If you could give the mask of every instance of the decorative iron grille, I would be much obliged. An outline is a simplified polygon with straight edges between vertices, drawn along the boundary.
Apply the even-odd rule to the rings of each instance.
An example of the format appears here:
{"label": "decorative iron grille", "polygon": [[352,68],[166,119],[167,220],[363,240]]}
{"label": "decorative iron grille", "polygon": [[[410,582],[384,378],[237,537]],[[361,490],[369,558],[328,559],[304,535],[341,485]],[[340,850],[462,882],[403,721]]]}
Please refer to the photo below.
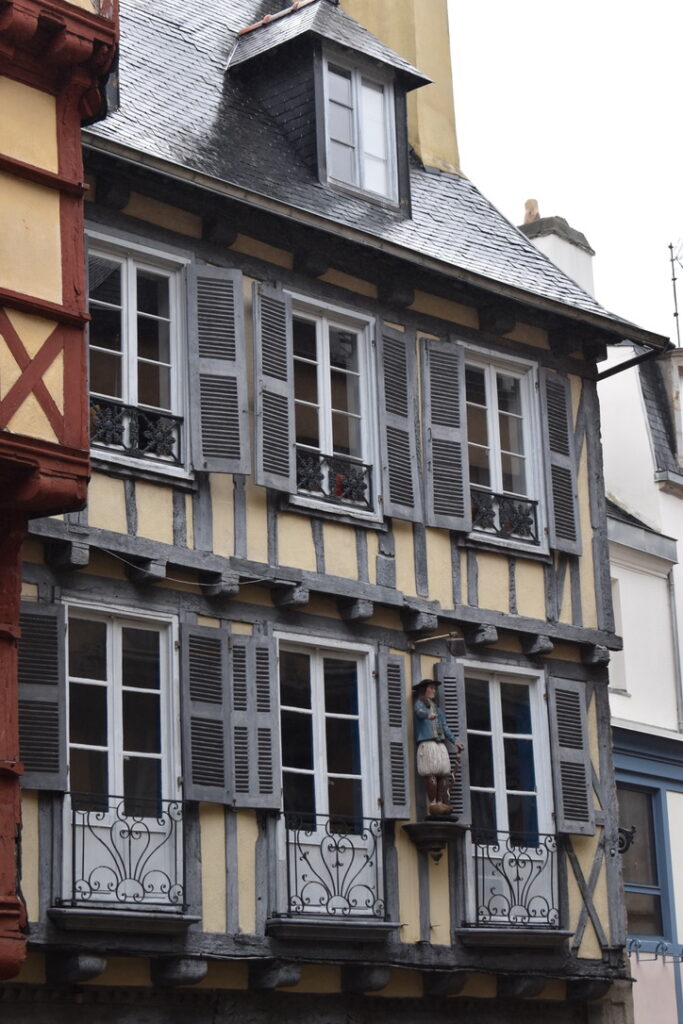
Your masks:
{"label": "decorative iron grille", "polygon": [[521,540],[538,545],[540,543],[538,525],[537,501],[529,499],[496,494],[492,492],[471,488],[472,520],[472,530],[486,532],[500,538]]}
{"label": "decorative iron grille", "polygon": [[287,857],[287,916],[320,915],[337,918],[365,918],[384,920],[385,904],[382,864],[382,820],[366,818],[356,819],[307,814],[299,815],[287,813],[285,817]]}
{"label": "decorative iron grille", "polygon": [[115,450],[132,457],[153,459],[176,465],[181,464],[181,436],[182,418],[169,414],[134,407],[102,398],[90,396],[90,432],[92,445]]}
{"label": "decorative iron grille", "polygon": [[183,804],[177,800],[151,800],[73,793],[71,797],[71,879],[70,896],[60,902],[74,906],[100,904],[145,910],[152,907],[183,911],[185,907],[185,888],[183,854]]}
{"label": "decorative iron grille", "polygon": [[296,458],[297,478],[297,488],[300,492],[334,504],[346,505],[369,510],[373,510],[373,501],[371,481],[371,467],[356,461],[339,456],[327,456],[315,451],[298,449]]}
{"label": "decorative iron grille", "polygon": [[532,927],[558,928],[560,924],[558,885],[558,849],[556,836],[548,834],[523,835],[511,833],[493,833],[473,832],[471,836],[473,859],[475,902],[475,919],[469,923],[481,927]]}

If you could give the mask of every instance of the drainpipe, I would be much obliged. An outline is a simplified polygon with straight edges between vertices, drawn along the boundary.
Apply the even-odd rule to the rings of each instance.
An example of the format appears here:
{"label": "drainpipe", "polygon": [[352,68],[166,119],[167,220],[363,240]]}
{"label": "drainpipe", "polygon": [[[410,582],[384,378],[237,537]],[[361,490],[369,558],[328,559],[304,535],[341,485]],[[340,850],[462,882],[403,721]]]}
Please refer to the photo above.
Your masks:
{"label": "drainpipe", "polygon": [[676,702],[677,716],[677,728],[679,733],[683,733],[683,695],[681,671],[681,654],[678,630],[676,599],[673,569],[667,574],[667,584],[673,646]]}

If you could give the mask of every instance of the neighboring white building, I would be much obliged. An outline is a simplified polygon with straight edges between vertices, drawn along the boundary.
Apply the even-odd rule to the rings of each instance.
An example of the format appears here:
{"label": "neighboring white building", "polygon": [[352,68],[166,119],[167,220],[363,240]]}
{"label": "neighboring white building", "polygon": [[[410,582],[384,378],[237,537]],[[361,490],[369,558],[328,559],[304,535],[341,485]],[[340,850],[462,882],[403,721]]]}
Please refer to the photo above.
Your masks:
{"label": "neighboring white building", "polygon": [[[683,633],[683,566],[678,563],[677,541],[683,534],[683,423],[680,397],[683,350],[675,349],[654,359],[626,344],[622,350],[614,349],[603,364],[599,387],[615,630],[624,637],[624,651],[612,656],[610,668],[610,702],[613,719],[614,754],[624,847],[623,865],[636,1024],[672,1024],[683,1021],[683,991],[680,962],[683,955],[683,872],[676,869],[683,861],[683,696],[680,655]],[[559,217],[539,219],[522,227],[526,236],[589,291],[592,287],[591,250],[585,238]],[[639,365],[624,367],[638,356],[646,357]]]}

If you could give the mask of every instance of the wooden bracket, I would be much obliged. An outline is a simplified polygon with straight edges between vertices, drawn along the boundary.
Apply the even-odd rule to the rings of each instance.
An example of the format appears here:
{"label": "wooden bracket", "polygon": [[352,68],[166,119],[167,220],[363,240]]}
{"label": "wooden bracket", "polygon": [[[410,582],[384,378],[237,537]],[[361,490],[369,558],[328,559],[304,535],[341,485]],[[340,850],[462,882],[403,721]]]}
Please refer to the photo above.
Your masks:
{"label": "wooden bracket", "polygon": [[435,613],[413,610],[408,610],[403,613],[403,623],[405,631],[411,633],[423,633],[435,631],[438,627],[438,617]]}
{"label": "wooden bracket", "polygon": [[288,585],[281,585],[273,587],[273,601],[276,606],[281,608],[292,607],[301,607],[307,605],[310,600],[310,592],[307,585],[300,583],[293,583]]}
{"label": "wooden bracket", "polygon": [[90,546],[86,540],[70,540],[51,543],[45,545],[45,555],[46,561],[52,568],[57,569],[75,570],[85,568],[89,563]]}
{"label": "wooden bracket", "polygon": [[567,1001],[578,1002],[592,1001],[602,999],[608,992],[612,985],[612,981],[607,979],[597,979],[588,978],[584,979],[569,979],[566,984],[567,986],[566,993]]}
{"label": "wooden bracket", "polygon": [[472,974],[471,972],[462,970],[452,971],[427,971],[422,974],[424,995],[440,997],[460,994]]}
{"label": "wooden bracket", "polygon": [[488,624],[483,624],[466,631],[466,642],[468,646],[477,647],[485,646],[495,644],[498,640],[498,630],[494,625]]}
{"label": "wooden bracket", "polygon": [[168,987],[197,984],[206,977],[208,969],[208,962],[203,959],[195,959],[179,957],[155,959],[151,961],[151,976],[153,984],[158,987]]}
{"label": "wooden bracket", "polygon": [[344,964],[341,968],[341,986],[343,992],[359,994],[369,992],[378,991],[386,987],[389,982],[391,973],[390,968],[386,966],[359,964]]}
{"label": "wooden bracket", "polygon": [[301,969],[299,965],[271,959],[263,961],[250,961],[249,966],[249,989],[272,990],[276,988],[295,986],[301,979]]}
{"label": "wooden bracket", "polygon": [[608,648],[601,645],[585,645],[581,651],[581,655],[583,663],[589,666],[605,666],[609,664],[610,658],[610,652]]}
{"label": "wooden bracket", "polygon": [[517,999],[534,997],[539,995],[547,985],[547,979],[543,977],[531,976],[516,976],[497,976],[497,998],[502,999]]}
{"label": "wooden bracket", "polygon": [[129,182],[122,178],[118,177],[107,177],[98,175],[96,183],[96,196],[97,202],[110,209],[119,211],[124,209],[128,204],[130,200],[131,191]]}
{"label": "wooden bracket", "polygon": [[523,651],[526,655],[533,656],[546,655],[551,653],[554,648],[554,644],[547,635],[537,634],[522,636],[521,643]]}
{"label": "wooden bracket", "polygon": [[515,313],[511,308],[504,305],[491,304],[483,307],[479,309],[479,324],[482,331],[499,335],[504,335],[514,330],[517,322],[517,318]]}
{"label": "wooden bracket", "polygon": [[203,595],[209,598],[227,598],[232,597],[238,593],[240,585],[239,575],[233,572],[209,571],[200,573],[199,578],[200,585]]}
{"label": "wooden bracket", "polygon": [[552,329],[548,332],[548,339],[553,355],[562,357],[581,350],[581,342],[574,331],[568,328],[563,327]]}
{"label": "wooden bracket", "polygon": [[148,559],[140,562],[139,564],[127,566],[126,572],[131,582],[145,585],[159,582],[166,578],[167,563],[152,559]]}
{"label": "wooden bracket", "polygon": [[372,601],[364,599],[346,600],[343,599],[339,601],[339,609],[341,617],[346,621],[361,621],[371,618],[374,613],[374,605]]}
{"label": "wooden bracket", "polygon": [[330,268],[329,254],[321,250],[307,248],[294,251],[294,269],[309,276],[316,277],[322,277]]}
{"label": "wooden bracket", "polygon": [[378,285],[378,295],[379,301],[385,304],[400,308],[406,308],[412,305],[415,300],[415,290],[409,283],[398,280],[390,279],[382,279]]}
{"label": "wooden bracket", "polygon": [[213,212],[202,217],[202,236],[204,240],[227,247],[231,246],[237,238],[238,232],[234,224],[225,217],[219,214]]}
{"label": "wooden bracket", "polygon": [[107,961],[105,957],[84,953],[65,953],[49,952],[46,957],[46,981],[51,984],[70,984],[83,982],[94,978],[105,972],[107,965]]}

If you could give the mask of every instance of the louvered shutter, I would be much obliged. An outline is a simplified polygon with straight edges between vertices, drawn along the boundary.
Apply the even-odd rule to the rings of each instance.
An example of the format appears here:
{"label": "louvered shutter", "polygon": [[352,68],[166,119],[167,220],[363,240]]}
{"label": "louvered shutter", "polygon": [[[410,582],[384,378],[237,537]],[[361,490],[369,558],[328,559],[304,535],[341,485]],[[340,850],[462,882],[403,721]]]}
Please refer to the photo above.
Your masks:
{"label": "louvered shutter", "polygon": [[427,340],[422,351],[422,369],[425,448],[426,465],[425,470],[426,518],[428,524],[454,530],[467,531],[471,530],[471,506],[469,496],[469,476],[466,425],[464,351],[461,343],[451,340]]}
{"label": "louvered shutter", "polygon": [[186,799],[218,803],[231,803],[232,780],[226,751],[229,735],[228,632],[222,629],[185,625],[182,630],[182,695],[183,705],[182,722],[183,744],[183,794]]}
{"label": "louvered shutter", "polygon": [[412,521],[422,521],[423,512],[417,444],[418,424],[417,408],[415,335],[413,331],[400,332],[379,324],[377,343],[382,454],[382,489],[384,514]]}
{"label": "louvered shutter", "polygon": [[212,472],[247,473],[250,467],[247,385],[245,358],[242,274],[238,271],[219,267],[193,266],[188,269],[188,344],[190,359],[191,415],[189,425],[192,435],[195,468]]}
{"label": "louvered shutter", "polygon": [[556,826],[559,833],[591,835],[595,833],[591,767],[587,733],[585,699],[585,685],[577,681],[551,677],[548,682],[548,698],[555,799]]}
{"label": "louvered shutter", "polygon": [[540,378],[544,432],[549,530],[549,543],[552,548],[574,554],[581,554],[581,541],[577,494],[577,473],[574,450],[571,408],[571,397],[568,379],[542,367]]}
{"label": "louvered shutter", "polygon": [[66,704],[65,657],[65,614],[63,606],[46,606],[27,604],[22,606],[20,621],[21,635],[18,648],[19,710],[20,757],[25,770],[22,780],[23,788],[57,791],[64,791],[68,788],[67,777],[66,732],[65,710]]}
{"label": "louvered shutter", "polygon": [[239,807],[281,809],[281,767],[279,741],[278,700],[278,684],[274,640],[267,638],[233,636],[231,644],[232,678],[232,748],[234,783],[234,804]]}
{"label": "louvered shutter", "polygon": [[408,702],[404,682],[404,659],[402,655],[390,654],[386,648],[381,648],[379,657],[378,716],[379,721],[381,760],[383,816],[388,819],[409,819],[411,815],[406,720]]}
{"label": "louvered shutter", "polygon": [[291,300],[284,292],[271,286],[254,284],[253,294],[256,403],[256,456],[255,477],[256,483],[289,493],[296,493],[293,376],[292,324]]}
{"label": "louvered shutter", "polygon": [[464,673],[463,665],[454,658],[447,657],[435,666],[434,675],[441,684],[438,689],[438,699],[451,732],[463,746],[459,759],[449,744],[453,781],[450,788],[449,801],[460,825],[471,825],[470,777],[469,768]]}

